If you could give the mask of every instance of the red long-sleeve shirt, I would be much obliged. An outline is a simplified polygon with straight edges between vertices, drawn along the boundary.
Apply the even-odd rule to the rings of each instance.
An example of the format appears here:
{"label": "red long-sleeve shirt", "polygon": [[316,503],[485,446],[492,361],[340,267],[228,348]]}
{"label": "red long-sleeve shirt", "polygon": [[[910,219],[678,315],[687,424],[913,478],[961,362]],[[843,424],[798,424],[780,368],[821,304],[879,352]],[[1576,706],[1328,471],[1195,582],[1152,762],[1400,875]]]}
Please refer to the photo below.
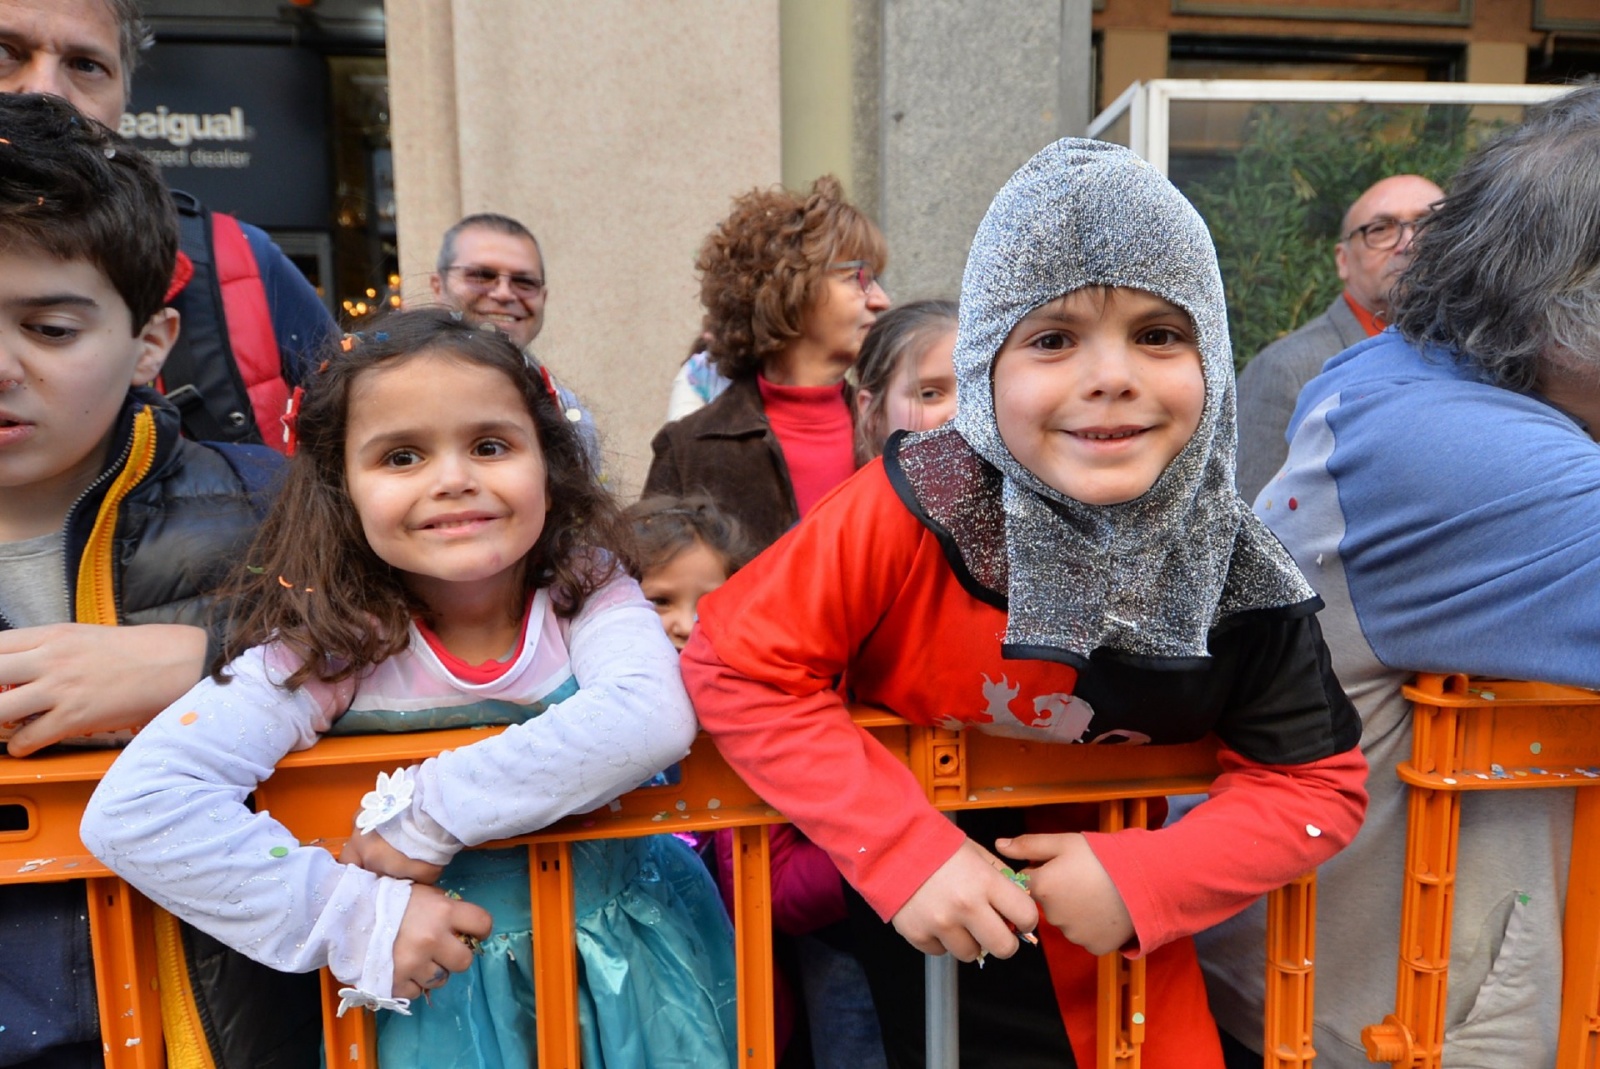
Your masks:
{"label": "red long-sleeve shirt", "polygon": [[1136,930],[1129,954],[1143,953],[1219,921],[1337,852],[1358,830],[1365,805],[1365,764],[1357,749],[1312,616],[1304,612],[1255,614],[1213,634],[1211,664],[1185,673],[1094,666],[1084,672],[1054,661],[1001,658],[1005,616],[1001,596],[964,585],[940,540],[897,494],[878,460],[819,503],[811,516],[699,605],[700,623],[681,663],[700,719],[734,769],[828,854],[878,913],[888,919],[961,844],[964,835],[929,804],[913,775],[868,734],[852,725],[835,682],[847,671],[855,697],[923,724],[970,725],[1064,743],[1189,741],[1214,730],[1226,744],[1209,801],[1169,828],[1087,835],[1094,853],[1120,891]]}

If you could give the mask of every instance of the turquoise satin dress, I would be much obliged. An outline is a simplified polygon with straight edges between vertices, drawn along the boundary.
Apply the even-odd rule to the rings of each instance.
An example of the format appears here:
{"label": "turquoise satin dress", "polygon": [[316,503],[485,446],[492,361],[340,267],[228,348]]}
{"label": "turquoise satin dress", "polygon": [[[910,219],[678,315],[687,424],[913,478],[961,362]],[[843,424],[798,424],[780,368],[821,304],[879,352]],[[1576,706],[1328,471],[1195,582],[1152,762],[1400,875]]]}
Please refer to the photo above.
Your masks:
{"label": "turquoise satin dress", "polygon": [[[642,838],[576,842],[572,850],[577,937],[581,1050],[584,1069],[701,1069],[736,1065],[735,975],[730,924],[705,866],[685,843],[668,834]],[[490,911],[495,928],[471,968],[412,1006],[412,1016],[379,1015],[379,1064],[384,1069],[514,1069],[537,1064],[527,852],[516,848],[463,853],[448,867],[439,885]]]}
{"label": "turquoise satin dress", "polygon": [[[640,838],[585,841],[572,844],[582,1066],[587,1069],[732,1069],[737,1064],[736,979],[731,925],[712,877],[695,852],[682,839],[664,834]],[[380,1069],[520,1069],[537,1064],[527,849],[462,851],[445,870],[438,885],[484,908],[493,916],[494,928],[470,968],[410,1006],[411,1016],[388,1012],[378,1014],[378,1052]],[[529,703],[481,702],[441,709],[351,712],[334,724],[333,733],[368,733],[516,723],[532,718],[577,691],[571,680]]]}

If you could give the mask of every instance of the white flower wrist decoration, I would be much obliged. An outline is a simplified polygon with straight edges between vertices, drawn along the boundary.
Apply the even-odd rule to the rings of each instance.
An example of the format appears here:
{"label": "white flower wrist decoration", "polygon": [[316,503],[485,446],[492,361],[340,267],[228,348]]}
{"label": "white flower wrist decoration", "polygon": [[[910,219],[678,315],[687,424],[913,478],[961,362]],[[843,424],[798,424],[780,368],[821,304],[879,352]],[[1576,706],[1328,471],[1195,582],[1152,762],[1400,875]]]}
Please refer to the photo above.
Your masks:
{"label": "white flower wrist decoration", "polygon": [[409,768],[399,768],[392,774],[378,772],[375,789],[366,793],[361,801],[361,811],[356,818],[356,827],[363,834],[367,834],[410,808],[416,786]]}
{"label": "white flower wrist decoration", "polygon": [[411,1015],[409,998],[388,998],[375,995],[353,987],[344,987],[338,991],[341,1000],[337,1012],[338,1017],[343,1017],[347,1009],[390,1010],[406,1016]]}

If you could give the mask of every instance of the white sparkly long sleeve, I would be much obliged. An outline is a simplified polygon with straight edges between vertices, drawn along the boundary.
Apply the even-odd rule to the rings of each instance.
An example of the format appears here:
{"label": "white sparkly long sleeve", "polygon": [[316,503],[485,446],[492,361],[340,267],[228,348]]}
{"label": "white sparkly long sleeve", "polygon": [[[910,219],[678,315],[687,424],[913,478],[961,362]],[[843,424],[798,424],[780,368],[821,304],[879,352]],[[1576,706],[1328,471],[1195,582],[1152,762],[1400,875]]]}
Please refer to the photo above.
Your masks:
{"label": "white sparkly long sleeve", "polygon": [[572,621],[567,636],[571,669],[579,687],[576,693],[535,718],[495,736],[426,761],[417,769],[415,793],[409,810],[377,829],[390,844],[414,859],[444,865],[462,847],[535,831],[562,817],[592,809],[632,789],[686,754],[698,727],[680,675],[677,657],[654,611],[632,579],[619,576],[596,592]]}
{"label": "white sparkly long sleeve", "polygon": [[290,670],[271,647],[257,647],[230,665],[235,678],[225,686],[206,679],[144,728],[112,766],[87,806],[80,831],[85,846],[112,870],[168,911],[256,960],[282,971],[307,971],[327,965],[342,982],[386,996],[393,986],[393,944],[410,895],[410,885],[340,863],[322,847],[303,846],[269,814],[249,812],[244,800],[285,754],[311,746],[348,703],[350,688],[313,684],[290,693],[272,683]]}

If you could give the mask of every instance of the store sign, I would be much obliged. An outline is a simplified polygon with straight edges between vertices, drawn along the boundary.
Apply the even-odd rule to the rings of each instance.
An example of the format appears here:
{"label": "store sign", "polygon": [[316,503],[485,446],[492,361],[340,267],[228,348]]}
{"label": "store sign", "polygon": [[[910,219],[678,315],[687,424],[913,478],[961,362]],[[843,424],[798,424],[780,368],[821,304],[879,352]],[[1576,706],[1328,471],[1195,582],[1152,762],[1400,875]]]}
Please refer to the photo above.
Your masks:
{"label": "store sign", "polygon": [[119,131],[158,164],[170,185],[193,194],[207,205],[267,228],[326,230],[330,224],[331,188],[328,125],[328,77],[325,63],[317,54],[287,46],[168,44],[152,47],[136,71],[130,109],[122,115]]}

